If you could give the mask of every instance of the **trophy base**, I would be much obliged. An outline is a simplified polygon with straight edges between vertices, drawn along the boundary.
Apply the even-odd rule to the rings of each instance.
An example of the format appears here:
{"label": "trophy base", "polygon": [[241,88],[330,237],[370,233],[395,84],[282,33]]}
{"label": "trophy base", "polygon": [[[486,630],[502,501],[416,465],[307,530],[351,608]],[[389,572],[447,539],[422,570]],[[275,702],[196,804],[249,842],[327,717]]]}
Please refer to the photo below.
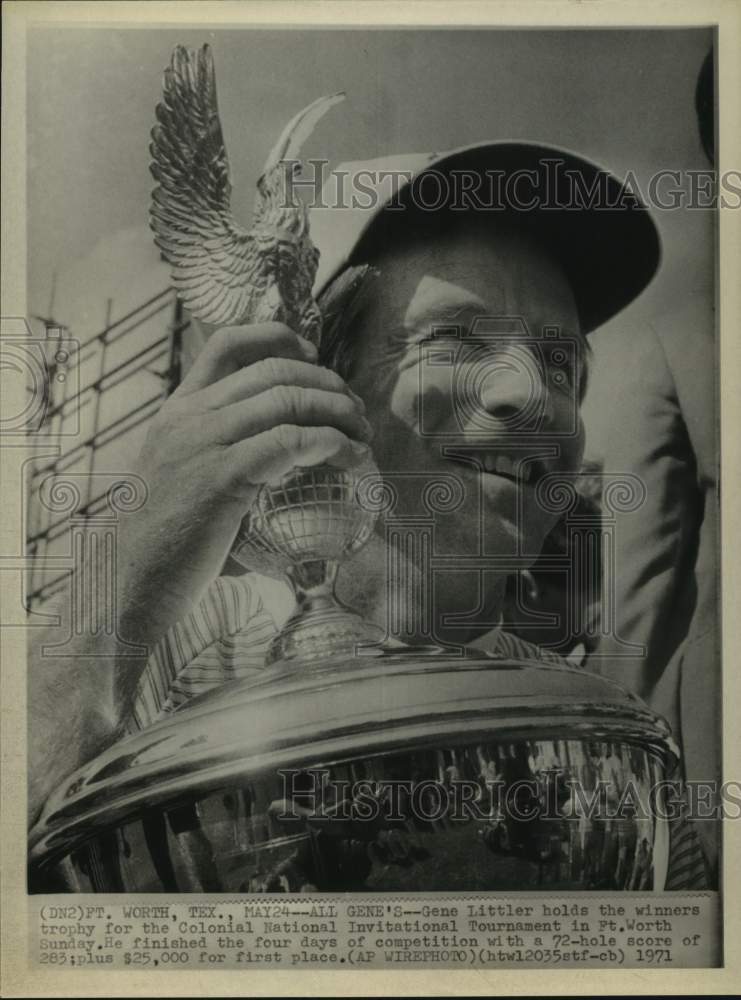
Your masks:
{"label": "trophy base", "polygon": [[372,646],[377,648],[386,636],[383,630],[340,602],[335,593],[338,564],[336,560],[311,560],[290,566],[285,573],[296,598],[296,609],[268,648],[265,660],[266,668],[282,664],[291,665],[314,664],[362,655],[361,650],[372,651]]}
{"label": "trophy base", "polygon": [[304,663],[311,664],[332,659],[361,656],[378,648],[385,637],[385,631],[353,611],[333,601],[328,601],[317,607],[303,608],[295,613],[271,642],[266,653],[265,666],[275,666],[282,663],[293,665]]}

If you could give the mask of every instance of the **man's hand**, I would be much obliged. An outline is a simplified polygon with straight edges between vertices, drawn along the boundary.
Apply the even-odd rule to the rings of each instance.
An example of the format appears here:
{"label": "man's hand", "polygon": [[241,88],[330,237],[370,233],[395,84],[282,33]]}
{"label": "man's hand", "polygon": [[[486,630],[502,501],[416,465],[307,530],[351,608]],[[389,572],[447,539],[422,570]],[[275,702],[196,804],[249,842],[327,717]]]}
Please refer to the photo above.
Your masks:
{"label": "man's hand", "polygon": [[218,576],[243,517],[261,484],[278,480],[296,466],[309,467],[325,462],[345,469],[365,458],[371,432],[361,402],[336,373],[315,365],[316,349],[281,323],[223,328],[212,335],[185,379],[152,421],[136,472],[144,478],[150,494],[143,508],[124,518],[119,536],[119,629],[132,642],[153,642],[196,603],[211,580]]}

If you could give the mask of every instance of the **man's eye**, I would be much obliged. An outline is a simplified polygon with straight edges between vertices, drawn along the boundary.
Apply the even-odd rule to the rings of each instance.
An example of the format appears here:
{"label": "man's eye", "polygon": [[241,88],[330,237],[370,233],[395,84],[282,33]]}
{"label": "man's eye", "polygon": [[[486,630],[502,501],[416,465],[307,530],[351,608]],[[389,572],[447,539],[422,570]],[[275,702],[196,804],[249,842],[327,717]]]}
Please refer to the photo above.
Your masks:
{"label": "man's eye", "polygon": [[554,385],[560,388],[568,389],[573,388],[575,381],[575,374],[572,368],[568,367],[566,368],[555,368],[551,370],[551,380]]}
{"label": "man's eye", "polygon": [[460,327],[436,327],[421,339],[420,343],[431,344],[438,342],[460,341],[462,338],[462,332]]}

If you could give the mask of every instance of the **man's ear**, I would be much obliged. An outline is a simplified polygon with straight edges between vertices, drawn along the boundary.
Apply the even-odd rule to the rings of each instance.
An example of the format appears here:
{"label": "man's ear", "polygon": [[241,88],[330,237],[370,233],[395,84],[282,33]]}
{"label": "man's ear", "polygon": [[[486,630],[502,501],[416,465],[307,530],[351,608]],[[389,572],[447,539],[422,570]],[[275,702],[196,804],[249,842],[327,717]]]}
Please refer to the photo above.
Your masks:
{"label": "man's ear", "polygon": [[352,326],[367,300],[368,295],[375,286],[380,272],[370,265],[360,265],[347,268],[336,277],[316,300],[322,314],[322,330],[319,348],[319,363],[334,370],[344,378],[349,376],[353,359]]}

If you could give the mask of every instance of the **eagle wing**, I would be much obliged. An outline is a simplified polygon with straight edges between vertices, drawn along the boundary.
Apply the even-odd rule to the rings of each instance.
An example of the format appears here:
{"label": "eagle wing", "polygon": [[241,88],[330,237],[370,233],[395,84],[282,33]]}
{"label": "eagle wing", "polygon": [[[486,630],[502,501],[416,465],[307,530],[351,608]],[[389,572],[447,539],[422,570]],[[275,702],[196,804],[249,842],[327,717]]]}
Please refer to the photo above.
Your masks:
{"label": "eagle wing", "polygon": [[151,131],[151,171],[158,185],[153,191],[150,218],[157,245],[171,266],[174,285],[190,313],[210,324],[232,323],[250,314],[265,289],[267,277],[260,268],[254,237],[233,221],[230,206],[229,166],[218,111],[214,66],[210,48],[206,44],[197,53],[178,45],[164,74],[163,100],[155,109],[158,122]]}

